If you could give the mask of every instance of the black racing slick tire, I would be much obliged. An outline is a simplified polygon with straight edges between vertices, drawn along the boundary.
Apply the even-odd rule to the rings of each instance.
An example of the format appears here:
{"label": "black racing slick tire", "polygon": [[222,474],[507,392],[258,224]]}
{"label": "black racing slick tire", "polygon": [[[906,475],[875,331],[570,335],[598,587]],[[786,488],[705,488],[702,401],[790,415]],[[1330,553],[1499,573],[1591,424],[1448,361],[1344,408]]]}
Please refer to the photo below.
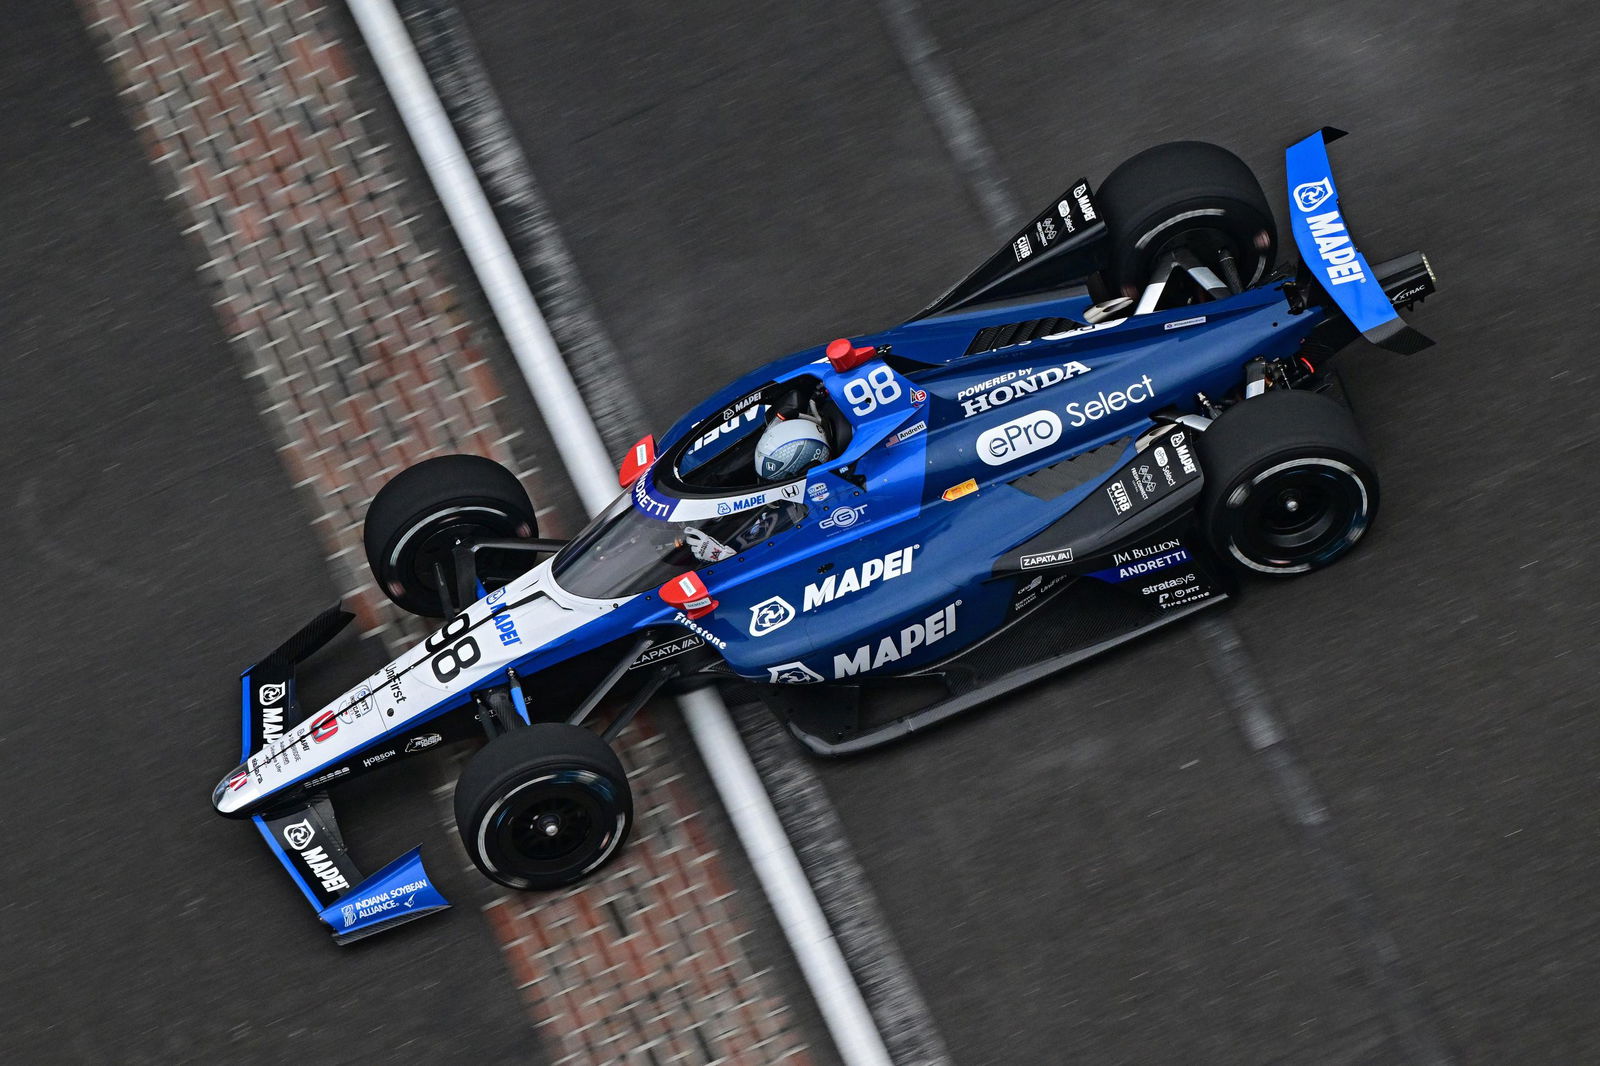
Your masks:
{"label": "black racing slick tire", "polygon": [[1379,483],[1370,454],[1348,410],[1331,398],[1317,393],[1274,390],[1227,408],[1198,439],[1206,482],[1200,511],[1207,539],[1219,556],[1241,570],[1274,576],[1304,573],[1331,564],[1355,546],[1371,526],[1379,506]]}
{"label": "black racing slick tire", "polygon": [[583,727],[553,722],[516,728],[493,739],[470,759],[457,782],[454,800],[457,825],[467,851],[483,875],[506,887],[522,890],[553,890],[577,883],[619,854],[632,828],[633,806],[626,774],[614,751],[599,736]]}
{"label": "black racing slick tire", "polygon": [[456,545],[484,539],[537,537],[537,522],[532,504],[516,476],[494,461],[474,455],[449,455],[429,459],[403,470],[380,489],[367,511],[363,540],[369,565],[380,587],[391,600],[408,612],[429,617],[442,617],[450,613],[437,577],[436,563],[447,576],[453,574],[452,552]]}
{"label": "black racing slick tire", "polygon": [[1257,179],[1244,162],[1223,147],[1205,142],[1183,141],[1160,144],[1139,153],[1118,166],[1099,188],[1095,200],[1107,224],[1109,257],[1106,279],[1111,290],[1135,298],[1148,281],[1161,255],[1187,247],[1209,263],[1220,246],[1226,246],[1235,259],[1241,285],[1246,288],[1265,277],[1275,264],[1277,236],[1273,215]]}

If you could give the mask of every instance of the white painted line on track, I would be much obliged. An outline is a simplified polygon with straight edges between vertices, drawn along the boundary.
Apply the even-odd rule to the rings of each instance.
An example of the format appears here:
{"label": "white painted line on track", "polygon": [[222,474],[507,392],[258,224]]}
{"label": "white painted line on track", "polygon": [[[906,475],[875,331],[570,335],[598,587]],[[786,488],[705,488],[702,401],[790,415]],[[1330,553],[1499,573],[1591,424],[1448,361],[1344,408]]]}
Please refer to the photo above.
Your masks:
{"label": "white painted line on track", "polygon": [[349,0],[349,7],[516,360],[587,512],[596,513],[615,497],[617,482],[611,460],[542,316],[398,14],[390,0]]}
{"label": "white painted line on track", "polygon": [[1007,237],[1017,226],[1018,205],[998,163],[998,158],[972,107],[926,24],[916,0],[877,0],[877,7],[892,40],[955,166],[974,198],[988,228],[998,237]]}
{"label": "white painted line on track", "polygon": [[[391,0],[348,0],[350,9],[532,393],[583,504],[592,515],[611,502],[618,491],[611,461],[449,120]],[[681,699],[687,721],[718,792],[797,959],[843,1061],[849,1066],[893,1066],[889,1054],[843,957],[719,695],[703,689]]]}

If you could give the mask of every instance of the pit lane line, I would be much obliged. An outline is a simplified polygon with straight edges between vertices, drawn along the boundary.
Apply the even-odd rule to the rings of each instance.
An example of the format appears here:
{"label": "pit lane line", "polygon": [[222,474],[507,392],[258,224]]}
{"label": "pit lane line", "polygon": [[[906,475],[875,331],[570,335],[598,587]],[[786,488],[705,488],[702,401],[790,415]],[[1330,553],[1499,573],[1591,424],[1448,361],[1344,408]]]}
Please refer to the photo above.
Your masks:
{"label": "pit lane line", "polygon": [[[1334,841],[1332,813],[1289,744],[1288,735],[1231,619],[1209,612],[1194,621],[1194,634],[1248,749],[1261,766],[1282,816],[1294,827],[1324,889],[1354,926],[1360,965],[1400,1048],[1415,1066],[1451,1066],[1452,1059],[1417,988],[1404,972],[1397,943],[1381,922],[1371,893]],[[1010,190],[975,111],[943,56],[915,0],[875,0],[875,4],[935,127],[997,240],[1006,240],[1025,216],[1021,203]]]}
{"label": "pit lane line", "polygon": [[[599,433],[570,374],[403,23],[391,0],[348,0],[351,12],[501,327],[587,511],[595,513],[615,496],[612,466]],[[800,965],[842,1059],[850,1066],[893,1066],[889,1053],[777,816],[723,703],[714,692],[703,690],[681,699],[688,725],[747,854]]]}

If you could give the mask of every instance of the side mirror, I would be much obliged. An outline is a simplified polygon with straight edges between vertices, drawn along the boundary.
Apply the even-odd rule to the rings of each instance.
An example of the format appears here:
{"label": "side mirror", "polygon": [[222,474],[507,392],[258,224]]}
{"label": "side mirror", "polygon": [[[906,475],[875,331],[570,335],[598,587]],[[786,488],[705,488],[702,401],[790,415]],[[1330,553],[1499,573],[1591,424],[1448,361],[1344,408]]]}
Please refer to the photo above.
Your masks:
{"label": "side mirror", "polygon": [[683,573],[663,584],[658,590],[663,602],[680,610],[690,619],[696,619],[716,609],[718,601],[713,599],[700,576],[692,571]]}
{"label": "side mirror", "polygon": [[621,463],[619,478],[621,487],[628,488],[654,463],[656,456],[656,448],[654,436],[648,435],[635,444]]}

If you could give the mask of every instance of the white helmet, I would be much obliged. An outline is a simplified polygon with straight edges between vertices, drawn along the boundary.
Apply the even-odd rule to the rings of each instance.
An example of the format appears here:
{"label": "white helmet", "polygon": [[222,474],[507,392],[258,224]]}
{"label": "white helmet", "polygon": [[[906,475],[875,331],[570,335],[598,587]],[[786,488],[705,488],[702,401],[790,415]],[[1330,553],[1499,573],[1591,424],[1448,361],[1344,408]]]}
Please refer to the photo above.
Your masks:
{"label": "white helmet", "polygon": [[825,437],[820,427],[810,419],[799,417],[774,422],[764,430],[755,450],[755,465],[758,476],[762,481],[785,481],[797,476],[813,465],[827,461],[831,453]]}

